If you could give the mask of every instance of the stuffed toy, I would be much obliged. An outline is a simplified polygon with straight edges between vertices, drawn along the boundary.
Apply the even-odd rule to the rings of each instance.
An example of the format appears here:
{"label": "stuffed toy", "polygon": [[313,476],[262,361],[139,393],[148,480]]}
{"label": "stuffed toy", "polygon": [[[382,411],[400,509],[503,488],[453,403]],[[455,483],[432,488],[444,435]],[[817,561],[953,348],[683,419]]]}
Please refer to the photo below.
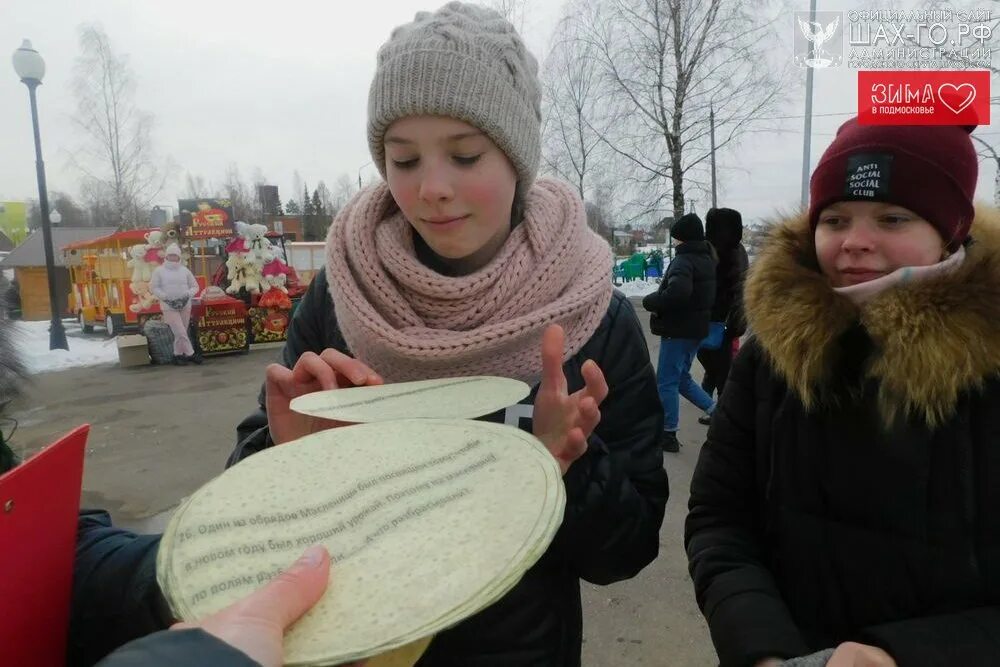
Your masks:
{"label": "stuffed toy", "polygon": [[237,294],[241,287],[254,294],[260,294],[262,277],[260,268],[250,261],[251,255],[231,254],[226,263],[229,270],[228,277],[230,284],[226,291],[230,294]]}
{"label": "stuffed toy", "polygon": [[163,263],[164,257],[164,251],[165,245],[163,242],[163,233],[157,230],[145,233],[146,244],[145,261],[155,267]]}
{"label": "stuffed toy", "polygon": [[126,265],[132,269],[131,283],[150,282],[152,271],[154,267],[146,261],[147,246],[143,244],[138,244],[130,247],[129,252],[130,258]]}
{"label": "stuffed toy", "polygon": [[183,229],[178,222],[172,221],[163,225],[161,229],[162,241],[164,246],[175,243],[179,246],[183,247],[184,241]]}
{"label": "stuffed toy", "polygon": [[247,226],[246,236],[248,248],[248,252],[254,256],[263,265],[262,261],[266,252],[271,246],[270,242],[265,236],[267,232],[267,227],[262,224],[252,224]]}
{"label": "stuffed toy", "polygon": [[129,306],[130,311],[137,313],[151,308],[157,301],[156,297],[150,291],[148,282],[142,281],[135,281],[130,284],[130,288],[135,298]]}
{"label": "stuffed toy", "polygon": [[278,259],[271,253],[272,260],[264,265],[262,272],[262,277],[265,284],[270,288],[278,289],[279,291],[287,293],[286,282],[287,284],[287,276],[290,271],[289,267],[285,263]]}
{"label": "stuffed toy", "polygon": [[243,221],[237,221],[234,223],[235,233],[234,237],[230,240],[225,249],[227,254],[238,253],[245,253],[250,251],[248,233],[250,225]]}

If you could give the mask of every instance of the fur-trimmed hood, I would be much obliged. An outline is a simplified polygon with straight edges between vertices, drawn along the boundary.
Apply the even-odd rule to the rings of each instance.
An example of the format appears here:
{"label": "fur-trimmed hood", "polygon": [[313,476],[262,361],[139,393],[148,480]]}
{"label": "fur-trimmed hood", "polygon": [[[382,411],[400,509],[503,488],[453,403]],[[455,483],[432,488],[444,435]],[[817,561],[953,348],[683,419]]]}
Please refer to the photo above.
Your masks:
{"label": "fur-trimmed hood", "polygon": [[834,291],[818,268],[812,234],[806,215],[787,220],[775,227],[763,251],[751,268],[745,286],[745,307],[749,326],[772,366],[808,408],[814,406],[834,380],[840,363],[837,344],[843,334],[860,322],[875,346],[863,372],[878,383],[879,410],[887,425],[903,415],[920,417],[930,428],[938,425],[953,414],[960,392],[981,388],[986,379],[1000,374],[1000,211],[980,208],[971,229],[972,242],[963,263],[956,271],[919,282],[892,287],[860,306]]}

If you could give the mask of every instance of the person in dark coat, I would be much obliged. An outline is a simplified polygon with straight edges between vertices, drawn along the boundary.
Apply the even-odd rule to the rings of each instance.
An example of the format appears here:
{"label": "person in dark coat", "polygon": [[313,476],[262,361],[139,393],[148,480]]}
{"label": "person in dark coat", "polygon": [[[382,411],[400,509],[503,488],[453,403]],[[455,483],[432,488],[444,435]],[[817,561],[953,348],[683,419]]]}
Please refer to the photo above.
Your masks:
{"label": "person in dark coat", "polygon": [[861,126],[854,118],[843,125],[812,176],[809,213],[778,225],[749,273],[744,295],[751,339],[737,357],[693,475],[684,539],[698,602],[707,619],[722,667],[777,665],[781,660],[833,649],[828,665],[985,667],[1000,664],[1000,373],[1000,215],[972,208],[978,168],[968,128],[943,126]]}
{"label": "person in dark coat", "polygon": [[[581,665],[582,617],[579,579],[605,585],[632,577],[656,557],[668,488],[657,437],[662,427],[662,413],[655,389],[655,380],[642,339],[643,333],[630,302],[616,291],[601,323],[588,342],[562,365],[570,393],[584,388],[583,365],[590,358],[606,371],[610,393],[601,406],[601,421],[588,441],[587,451],[569,467],[564,477],[568,502],[564,522],[545,555],[502,600],[437,636],[417,667],[448,665],[468,667],[501,667],[522,665],[573,666]],[[324,269],[314,277],[292,320],[282,355],[282,367],[291,368],[313,353],[350,352],[338,324]],[[274,444],[265,411],[266,393],[261,391],[260,407],[237,427],[237,444],[227,464],[231,465]],[[513,424],[531,433],[533,412],[539,389],[537,384],[523,402],[485,419]]]}
{"label": "person in dark coat", "polygon": [[657,291],[643,298],[643,307],[651,312],[650,325],[652,333],[661,337],[657,371],[657,386],[664,413],[664,429],[661,439],[662,448],[668,452],[678,452],[680,446],[676,433],[679,423],[679,396],[683,396],[710,416],[715,406],[713,400],[691,377],[690,370],[702,340],[708,335],[712,309],[716,292],[715,266],[716,260],[712,247],[706,242],[703,225],[699,217],[692,213],[682,217],[671,227],[670,234],[677,242],[674,258],[670,263]]}
{"label": "person in dark coat", "polygon": [[[713,208],[706,214],[706,239],[713,246],[718,258],[716,269],[716,295],[710,318],[712,322],[725,322],[726,328],[721,346],[715,350],[701,349],[696,356],[705,370],[701,386],[710,397],[717,391],[720,397],[731,365],[733,341],[744,334],[745,326],[742,308],[742,289],[745,274],[749,266],[748,255],[742,243],[743,226],[741,214],[735,210],[727,208]],[[708,425],[710,418],[706,416],[699,419],[701,423]]]}
{"label": "person in dark coat", "polygon": [[[324,547],[312,547],[279,577],[240,601],[196,623],[175,623],[156,579],[156,558],[161,535],[137,535],[111,525],[111,517],[103,510],[80,510],[77,524],[66,660],[67,667],[172,667],[179,665],[214,667],[281,667],[283,632],[322,597],[330,577],[330,557]],[[20,394],[25,370],[11,338],[10,321],[0,317],[0,410]],[[22,463],[0,432],[0,476]]]}
{"label": "person in dark coat", "polygon": [[[81,510],[78,517],[66,661],[68,667],[89,667],[99,662],[102,667],[173,667],[177,665],[213,667],[278,667],[283,664],[283,632],[322,597],[329,579],[330,559],[324,547],[314,547],[280,576],[234,605],[193,624],[175,622],[156,580],[156,561],[161,535],[138,535],[112,526],[109,514],[100,510]],[[20,394],[25,369],[11,339],[10,321],[0,318],[0,410]],[[0,432],[0,476],[21,463]]]}
{"label": "person in dark coat", "polygon": [[240,601],[196,623],[174,623],[155,581],[155,558],[160,536],[137,536],[113,526],[105,511],[82,511],[79,522],[67,665],[72,667],[97,664],[101,667],[173,667],[177,665],[213,667],[281,667],[284,631],[315,604],[324,594],[330,575],[330,558],[324,547],[313,547],[277,578]]}
{"label": "person in dark coat", "polygon": [[281,363],[268,366],[260,409],[240,425],[232,463],[267,447],[336,425],[299,416],[288,408],[292,398],[321,389],[472,375],[495,375],[520,379],[532,388],[527,399],[488,418],[532,432],[560,465],[567,498],[564,520],[547,551],[503,599],[433,638],[418,667],[577,667],[581,664],[582,622],[580,579],[602,585],[633,577],[657,556],[668,487],[658,440],[663,421],[644,335],[631,303],[611,285],[612,254],[606,242],[587,227],[583,202],[568,183],[536,176],[540,160],[540,87],[537,64],[510,23],[493,9],[452,1],[396,29],[381,48],[369,96],[368,140],[374,163],[385,180],[357,194],[340,212],[329,230],[325,268],[314,277],[289,326]]}
{"label": "person in dark coat", "polygon": [[325,547],[316,546],[306,550],[305,554],[280,575],[238,602],[195,623],[179,623],[164,631],[153,634],[124,645],[99,663],[99,667],[172,667],[176,665],[212,667],[279,667],[283,665],[283,640],[285,631],[322,598],[330,577],[330,559]]}

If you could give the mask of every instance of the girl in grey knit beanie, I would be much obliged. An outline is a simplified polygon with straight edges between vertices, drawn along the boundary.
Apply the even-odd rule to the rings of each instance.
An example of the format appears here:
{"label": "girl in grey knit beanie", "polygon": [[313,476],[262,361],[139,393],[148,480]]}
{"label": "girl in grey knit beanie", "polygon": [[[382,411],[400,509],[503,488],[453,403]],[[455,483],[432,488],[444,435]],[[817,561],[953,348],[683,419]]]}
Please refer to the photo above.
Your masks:
{"label": "girl in grey knit beanie", "polygon": [[537,62],[509,22],[493,10],[478,5],[450,2],[435,13],[419,12],[411,23],[396,28],[378,53],[376,74],[370,88],[368,118],[368,140],[375,166],[386,176],[384,137],[387,129],[394,121],[408,116],[435,115],[460,119],[485,132],[513,163],[518,175],[518,184],[523,191],[534,183],[540,160],[540,88]]}
{"label": "girl in grey knit beanie", "polygon": [[[290,400],[319,386],[303,381],[332,370],[344,383],[375,384],[437,378],[488,375],[520,379],[534,388],[526,404],[511,408],[504,420],[534,435],[558,464],[566,487],[565,518],[554,541],[523,578],[495,603],[436,635],[417,665],[430,667],[581,667],[582,639],[580,578],[605,584],[632,577],[655,557],[668,489],[658,442],[662,414],[646,344],[631,303],[613,292],[609,245],[588,227],[583,202],[570,184],[537,176],[540,159],[540,89],[537,64],[510,23],[491,9],[452,1],[434,13],[418,13],[414,21],[396,29],[379,52],[369,98],[368,139],[373,161],[385,180],[361,191],[339,211],[326,240],[326,265],[298,306],[285,352],[286,365],[269,367],[266,393],[269,439],[278,445],[317,429],[289,409]],[[446,580],[432,580],[428,586],[448,586]]]}

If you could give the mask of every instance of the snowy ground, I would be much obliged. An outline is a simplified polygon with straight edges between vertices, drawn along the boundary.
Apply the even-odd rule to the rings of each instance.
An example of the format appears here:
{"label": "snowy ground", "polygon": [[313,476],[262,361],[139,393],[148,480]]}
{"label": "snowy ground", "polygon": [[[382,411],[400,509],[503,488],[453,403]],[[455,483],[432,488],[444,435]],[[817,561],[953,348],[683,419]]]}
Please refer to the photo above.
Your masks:
{"label": "snowy ground", "polygon": [[30,322],[18,321],[13,323],[13,338],[20,350],[29,374],[57,371],[75,367],[99,365],[118,362],[117,341],[98,334],[83,334],[78,324],[70,321],[64,322],[66,330],[69,350],[49,350],[49,322]]}
{"label": "snowy ground", "polygon": [[652,280],[633,280],[616,286],[617,289],[622,292],[628,297],[642,297],[655,291],[659,288],[659,283]]}
{"label": "snowy ground", "polygon": [[[69,350],[49,350],[49,322],[28,322],[18,321],[13,324],[13,337],[20,350],[29,374],[34,374],[64,370],[69,368],[105,364],[118,364],[117,344],[115,339],[109,339],[102,334],[100,329],[95,334],[83,334],[78,323],[67,320],[63,322],[66,329]],[[641,297],[656,290],[660,284],[651,280],[635,280],[615,286],[628,297]]]}

